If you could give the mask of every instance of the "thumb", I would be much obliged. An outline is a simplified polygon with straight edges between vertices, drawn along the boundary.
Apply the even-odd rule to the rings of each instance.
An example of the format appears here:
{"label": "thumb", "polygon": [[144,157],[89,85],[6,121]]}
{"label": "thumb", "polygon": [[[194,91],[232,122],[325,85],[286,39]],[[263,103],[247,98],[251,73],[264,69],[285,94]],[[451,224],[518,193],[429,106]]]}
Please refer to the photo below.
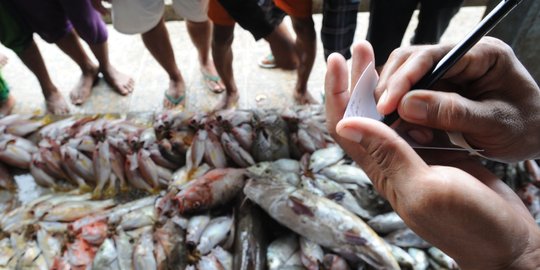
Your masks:
{"label": "thumb", "polygon": [[491,117],[493,108],[497,104],[490,104],[473,101],[463,97],[456,93],[432,91],[426,90],[415,90],[406,94],[403,98],[398,108],[398,111],[401,118],[408,122],[437,129],[449,131],[454,131],[466,133],[476,133],[480,130],[493,128],[495,119]]}
{"label": "thumb", "polygon": [[[407,186],[414,188],[414,181],[417,175],[429,169],[428,165],[421,159],[408,143],[404,140],[392,129],[379,121],[368,118],[360,117],[352,117],[341,120],[336,127],[337,134],[347,139],[358,143],[365,151],[369,157],[362,160],[362,167],[367,168],[367,172],[379,192],[389,198],[392,193],[398,191],[406,192],[408,190]],[[389,190],[389,186],[394,187]]]}

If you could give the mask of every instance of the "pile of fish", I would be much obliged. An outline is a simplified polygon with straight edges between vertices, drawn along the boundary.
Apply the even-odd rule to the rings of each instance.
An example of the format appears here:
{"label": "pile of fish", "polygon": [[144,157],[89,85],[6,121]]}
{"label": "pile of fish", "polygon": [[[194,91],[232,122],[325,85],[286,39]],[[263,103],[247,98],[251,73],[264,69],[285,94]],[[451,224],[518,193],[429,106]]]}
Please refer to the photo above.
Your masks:
{"label": "pile of fish", "polygon": [[[374,189],[369,178],[333,141],[325,128],[324,110],[319,105],[281,110],[233,110],[195,114],[167,111],[148,118],[100,116],[71,117],[54,121],[49,118],[14,115],[0,119],[0,269],[269,269],[345,270],[350,269],[459,269],[451,258],[416,235]],[[12,174],[27,171],[48,193],[20,204]],[[540,191],[537,179],[529,179],[527,184],[519,184],[521,196],[534,216],[540,216]]]}

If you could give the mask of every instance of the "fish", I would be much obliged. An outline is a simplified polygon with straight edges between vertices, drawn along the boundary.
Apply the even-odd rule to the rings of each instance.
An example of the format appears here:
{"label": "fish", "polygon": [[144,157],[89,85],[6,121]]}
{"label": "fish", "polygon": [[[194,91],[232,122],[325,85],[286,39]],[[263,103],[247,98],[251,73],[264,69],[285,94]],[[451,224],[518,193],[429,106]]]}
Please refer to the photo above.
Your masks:
{"label": "fish", "polygon": [[124,230],[127,231],[143,227],[150,225],[154,225],[158,217],[154,207],[154,205],[149,205],[144,207],[133,210],[127,213],[122,216],[121,221],[118,225],[120,227]]}
{"label": "fish", "polygon": [[434,260],[441,266],[446,269],[459,269],[459,267],[455,261],[455,260],[443,252],[439,249],[435,247],[431,247],[427,250],[430,257]]}
{"label": "fish", "polygon": [[132,239],[125,233],[123,229],[118,228],[115,235],[113,237],[117,253],[118,266],[120,270],[132,270],[132,257],[134,246],[132,243]]}
{"label": "fish", "polygon": [[32,158],[32,154],[38,151],[37,148],[38,147],[26,149],[27,144],[22,142],[23,138],[17,137],[16,138],[4,140],[0,142],[0,161],[8,165],[19,168],[24,169],[29,169]]}
{"label": "fish", "polygon": [[384,239],[389,243],[400,247],[404,247],[427,248],[431,247],[431,244],[430,244],[424,240],[413,231],[409,228],[403,228],[405,229],[400,229],[393,232],[385,236]]}
{"label": "fish", "polygon": [[243,167],[248,167],[256,163],[250,153],[240,146],[240,144],[231,136],[225,132],[221,134],[221,143],[225,152],[238,166]]}
{"label": "fish", "polygon": [[349,270],[351,269],[347,263],[346,260],[339,256],[335,254],[326,254],[323,259],[323,263],[324,269],[333,270]]}
{"label": "fish", "polygon": [[149,185],[155,189],[158,188],[159,184],[158,179],[159,181],[159,173],[156,165],[150,157],[150,152],[144,149],[140,149],[137,154],[138,163],[139,167],[139,171],[142,177]]}
{"label": "fish", "polygon": [[204,158],[205,162],[215,168],[225,168],[227,165],[227,157],[219,139],[219,137],[211,131],[207,131],[208,139],[205,140]]}
{"label": "fish", "polygon": [[61,255],[63,246],[64,246],[63,239],[60,237],[56,237],[52,234],[42,228],[37,231],[36,236],[36,240],[44,258],[48,267],[51,268],[54,262],[54,258]]}
{"label": "fish", "polygon": [[[102,198],[102,191],[106,183],[110,180],[112,172],[111,154],[109,144],[106,140],[103,142],[99,142],[93,153],[93,164],[94,174],[96,177],[96,181],[97,183],[93,193],[96,198]],[[112,195],[115,193],[114,186],[108,189],[104,194]]]}
{"label": "fish", "polygon": [[309,270],[319,270],[324,258],[324,252],[320,245],[319,245],[304,237],[300,237],[299,242],[301,253],[301,261],[304,266]]}
{"label": "fish", "polygon": [[188,183],[189,186],[179,192],[174,198],[177,203],[180,214],[205,210],[224,203],[235,197],[238,192],[240,192],[244,184],[244,169],[235,169],[230,168],[226,169],[215,169],[208,172],[204,175]]}
{"label": "fish", "polygon": [[294,255],[299,248],[298,237],[294,234],[288,234],[278,238],[270,243],[267,250],[267,264],[268,270],[276,270],[280,269],[284,266],[288,259]]}
{"label": "fish", "polygon": [[184,230],[171,219],[168,219],[163,226],[155,229],[154,236],[155,241],[160,244],[164,252],[167,257],[167,262],[169,269],[183,269],[186,267],[187,259],[187,251],[184,244],[185,234]]}
{"label": "fish", "polygon": [[409,253],[403,249],[395,245],[390,244],[391,250],[393,255],[396,259],[398,263],[402,268],[407,269],[413,269],[415,262],[415,260],[411,257]]}
{"label": "fish", "polygon": [[198,244],[201,236],[204,230],[207,226],[209,224],[210,220],[211,219],[209,215],[197,215],[190,218],[187,226],[186,245],[189,247],[195,248]]}
{"label": "fish", "polygon": [[133,270],[150,270],[157,269],[157,264],[156,260],[154,256],[154,245],[151,230],[145,230],[141,235],[134,248],[132,257],[133,265]]}
{"label": "fish", "polygon": [[236,227],[234,246],[234,265],[237,270],[266,270],[266,251],[268,244],[268,235],[266,232],[266,228],[264,225],[268,223],[269,219],[258,206],[249,200],[245,199],[245,195],[238,199],[235,213]]}
{"label": "fish", "polygon": [[139,166],[137,156],[135,153],[130,155],[126,156],[124,168],[124,171],[126,175],[127,182],[132,186],[138,189],[144,190],[148,192],[153,192],[154,190],[142,177],[140,173],[138,168]]}
{"label": "fish", "polygon": [[414,261],[413,269],[416,270],[425,270],[429,268],[428,256],[425,251],[416,248],[410,247],[407,251]]}
{"label": "fish", "polygon": [[92,264],[92,269],[103,269],[116,270],[120,270],[120,267],[118,263],[118,255],[117,250],[114,244],[114,241],[108,238],[103,241],[96,254]]}
{"label": "fish", "polygon": [[233,222],[233,218],[225,216],[212,219],[208,224],[202,233],[200,239],[197,249],[202,255],[206,255],[215,247],[219,244],[227,239],[233,230],[234,223]]}
{"label": "fish", "polygon": [[101,220],[90,224],[89,224],[81,228],[81,231],[79,235],[80,237],[90,244],[97,246],[101,245],[106,238],[107,238],[108,232],[108,225],[106,221],[102,220]]}
{"label": "fish", "polygon": [[112,200],[104,200],[102,201],[72,201],[61,203],[57,205],[52,208],[43,216],[42,220],[47,221],[74,221],[78,219],[93,213],[108,209],[115,205],[115,202]]}
{"label": "fish", "polygon": [[407,226],[401,218],[396,212],[392,211],[387,213],[378,215],[374,217],[368,221],[368,225],[377,232],[383,234],[387,234],[397,230],[406,228]]}
{"label": "fish", "polygon": [[67,165],[74,173],[83,178],[86,182],[91,183],[96,183],[96,174],[95,176],[93,161],[85,155],[76,149],[72,147],[66,145],[61,146],[61,151],[64,161]]}
{"label": "fish", "polygon": [[365,209],[360,206],[352,194],[345,188],[338,183],[331,180],[323,176],[315,175],[313,180],[316,187],[323,191],[325,197],[331,199],[362,218],[368,220],[372,218],[372,215]]}
{"label": "fish", "polygon": [[214,256],[223,268],[223,270],[232,270],[233,268],[233,256],[227,251],[221,247],[219,246],[218,246],[213,249],[212,249],[210,254]]}
{"label": "fish", "polygon": [[32,160],[30,164],[30,172],[32,175],[34,179],[37,184],[44,187],[53,188],[57,187],[56,181],[54,177],[50,175],[46,172],[46,165],[42,160],[40,153],[36,153],[32,155]]}
{"label": "fish", "polygon": [[244,191],[245,195],[258,204],[272,217],[295,232],[307,238],[320,245],[345,256],[363,260],[379,269],[399,269],[399,266],[382,240],[366,223],[343,207],[328,199],[314,195],[306,191],[287,184],[274,182],[264,179],[252,179],[245,184]]}
{"label": "fish", "polygon": [[67,254],[67,262],[70,266],[71,269],[75,268],[76,269],[89,269],[91,266],[95,256],[96,252],[96,248],[92,246],[84,240],[80,238],[76,238],[74,242],[68,245]]}
{"label": "fish", "polygon": [[254,134],[252,126],[249,124],[244,124],[242,125],[237,127],[233,127],[230,132],[242,147],[244,150],[248,151],[252,148],[254,141]]}
{"label": "fish", "polygon": [[317,150],[310,156],[308,169],[314,173],[317,173],[322,170],[322,169],[337,163],[345,157],[345,152],[341,147],[337,146],[330,147]]}
{"label": "fish", "polygon": [[373,185],[371,181],[364,171],[360,168],[356,166],[348,165],[344,164],[340,165],[338,164],[321,169],[321,174],[337,182],[341,183],[345,183],[356,184],[362,187]]}

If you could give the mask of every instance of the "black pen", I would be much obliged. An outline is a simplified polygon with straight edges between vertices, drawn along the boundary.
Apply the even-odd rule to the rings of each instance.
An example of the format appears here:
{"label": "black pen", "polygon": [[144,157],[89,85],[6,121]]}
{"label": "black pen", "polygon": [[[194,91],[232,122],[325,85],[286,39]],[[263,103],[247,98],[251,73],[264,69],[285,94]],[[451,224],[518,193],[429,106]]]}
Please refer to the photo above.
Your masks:
{"label": "black pen", "polygon": [[[522,1],[520,0],[503,0],[486,16],[470,34],[443,57],[422,79],[415,84],[411,89],[429,89],[472,47],[485,35],[493,28],[515,7]],[[389,126],[399,119],[398,111],[395,111],[383,117],[382,121]]]}

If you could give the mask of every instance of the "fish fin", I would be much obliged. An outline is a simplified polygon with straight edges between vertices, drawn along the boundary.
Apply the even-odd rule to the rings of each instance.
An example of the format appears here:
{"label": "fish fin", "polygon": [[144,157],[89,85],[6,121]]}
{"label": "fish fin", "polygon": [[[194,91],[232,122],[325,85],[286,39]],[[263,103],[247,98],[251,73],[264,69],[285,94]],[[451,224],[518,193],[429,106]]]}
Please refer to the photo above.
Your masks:
{"label": "fish fin", "polygon": [[290,206],[291,208],[296,214],[301,215],[306,215],[312,217],[314,216],[314,214],[312,210],[307,206],[303,203],[302,199],[293,196],[289,196],[289,201],[291,202]]}
{"label": "fish fin", "polygon": [[355,245],[365,245],[367,244],[367,240],[359,235],[358,233],[352,231],[348,231],[344,233],[345,239],[348,242]]}

